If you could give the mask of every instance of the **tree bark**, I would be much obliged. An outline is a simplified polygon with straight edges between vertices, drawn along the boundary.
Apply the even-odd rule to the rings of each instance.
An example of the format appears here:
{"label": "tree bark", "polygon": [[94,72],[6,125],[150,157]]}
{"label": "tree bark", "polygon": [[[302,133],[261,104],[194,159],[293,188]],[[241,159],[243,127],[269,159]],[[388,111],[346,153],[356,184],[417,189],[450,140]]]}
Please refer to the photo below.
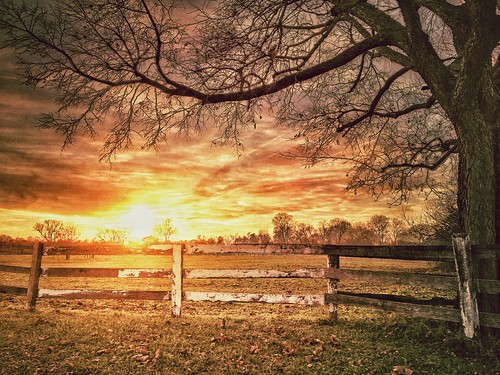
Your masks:
{"label": "tree bark", "polygon": [[[497,123],[493,131],[494,143],[494,157],[495,179],[495,217],[496,237],[495,244],[500,246],[500,127]],[[500,279],[500,274],[498,274],[498,278]]]}
{"label": "tree bark", "polygon": [[[496,219],[498,212],[496,205],[498,188],[495,182],[497,177],[496,172],[498,168],[496,151],[498,147],[494,141],[494,135],[493,126],[485,121],[479,110],[470,109],[462,111],[457,129],[460,145],[459,198],[459,205],[465,230],[470,236],[472,245],[490,245],[495,243],[497,238],[496,229],[498,224]],[[500,307],[498,295],[481,294],[478,302],[481,311],[496,313],[500,312]],[[498,277],[497,264],[493,261],[485,262],[481,261],[478,265],[478,278],[483,279],[491,279],[495,281]]]}

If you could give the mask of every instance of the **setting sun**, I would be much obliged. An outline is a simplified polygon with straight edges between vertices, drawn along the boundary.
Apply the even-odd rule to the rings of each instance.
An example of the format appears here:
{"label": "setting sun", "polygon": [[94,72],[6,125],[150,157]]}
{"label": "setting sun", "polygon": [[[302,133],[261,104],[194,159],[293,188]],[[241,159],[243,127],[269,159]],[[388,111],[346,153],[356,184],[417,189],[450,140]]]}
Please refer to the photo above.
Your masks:
{"label": "setting sun", "polygon": [[156,216],[150,207],[145,205],[132,205],[129,209],[123,216],[121,220],[123,225],[127,231],[127,238],[134,240],[140,240],[143,238],[153,234],[153,230],[155,225],[157,224],[157,220]]}

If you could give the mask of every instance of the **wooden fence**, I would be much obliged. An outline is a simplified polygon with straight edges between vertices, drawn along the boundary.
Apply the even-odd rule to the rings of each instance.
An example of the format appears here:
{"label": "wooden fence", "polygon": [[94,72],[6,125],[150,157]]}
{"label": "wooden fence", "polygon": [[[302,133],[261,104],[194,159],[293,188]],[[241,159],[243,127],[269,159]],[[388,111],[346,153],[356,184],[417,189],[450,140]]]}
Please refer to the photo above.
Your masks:
{"label": "wooden fence", "polygon": [[[493,279],[478,279],[475,275],[477,264],[497,264],[500,252],[498,247],[471,247],[466,236],[458,236],[453,239],[453,246],[351,246],[325,245],[315,246],[293,245],[197,245],[193,246],[177,245],[162,253],[172,254],[172,269],[75,268],[42,268],[43,244],[37,243],[34,247],[31,267],[0,265],[0,272],[8,272],[29,274],[29,282],[27,287],[0,285],[0,292],[27,296],[26,308],[30,310],[35,309],[37,298],[91,299],[115,299],[170,300],[172,315],[181,316],[183,301],[244,302],[285,303],[309,305],[327,305],[333,319],[337,316],[336,305],[341,304],[370,307],[401,313],[411,316],[462,323],[465,335],[472,338],[478,335],[479,325],[500,328],[500,314],[478,310],[477,294],[488,295],[498,300],[500,289],[500,281]],[[302,269],[291,271],[249,269],[245,270],[225,269],[207,270],[183,268],[184,254],[316,254],[326,255],[325,269]],[[270,294],[260,293],[235,293],[184,291],[183,279],[214,279],[218,278],[305,278],[326,279],[326,293],[318,295]],[[336,285],[341,280],[348,283],[352,280],[360,280],[414,286],[424,286],[446,291],[459,291],[460,308],[447,307],[398,300],[395,296],[367,295],[339,292]],[[60,290],[38,289],[39,277],[102,277],[137,278],[172,278],[172,291],[83,290]],[[402,272],[351,270],[341,268],[341,257],[351,257],[430,261],[454,261],[458,270],[457,276],[443,276]],[[89,248],[73,247],[64,249],[50,248],[45,249],[45,254],[90,255]],[[132,253],[124,248],[98,248],[91,250],[93,254],[122,255]]]}

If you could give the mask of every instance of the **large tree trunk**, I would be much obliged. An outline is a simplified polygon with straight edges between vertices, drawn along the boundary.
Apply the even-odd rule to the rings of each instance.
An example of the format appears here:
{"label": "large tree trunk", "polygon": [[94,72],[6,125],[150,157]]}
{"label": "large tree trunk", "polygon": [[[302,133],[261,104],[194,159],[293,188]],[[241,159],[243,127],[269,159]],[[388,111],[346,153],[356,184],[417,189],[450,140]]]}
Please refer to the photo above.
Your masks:
{"label": "large tree trunk", "polygon": [[[494,148],[494,156],[495,178],[495,217],[496,235],[496,239],[495,244],[500,247],[500,125],[498,119],[493,130]],[[496,269],[497,275],[496,279],[500,281],[500,259],[497,259],[496,265]],[[500,300],[500,296],[497,294],[497,300]],[[499,313],[500,307],[497,310]]]}
{"label": "large tree trunk", "polygon": [[[498,225],[498,208],[496,203],[498,198],[498,186],[497,182],[498,174],[498,146],[494,139],[496,135],[491,124],[487,124],[480,112],[476,110],[469,109],[460,115],[460,123],[457,129],[460,144],[459,196],[459,204],[461,219],[465,232],[469,234],[473,245],[490,245],[496,243],[498,236],[496,229]],[[498,279],[497,263],[490,260],[480,262],[478,269],[478,278],[483,279]],[[488,312],[500,312],[500,305],[498,295],[481,295],[478,302],[481,311]]]}
{"label": "large tree trunk", "polygon": [[[495,178],[495,187],[496,191],[495,208],[496,237],[495,244],[500,246],[500,127],[497,123],[493,131],[494,147],[494,156]],[[498,275],[500,280],[500,273],[499,275]]]}

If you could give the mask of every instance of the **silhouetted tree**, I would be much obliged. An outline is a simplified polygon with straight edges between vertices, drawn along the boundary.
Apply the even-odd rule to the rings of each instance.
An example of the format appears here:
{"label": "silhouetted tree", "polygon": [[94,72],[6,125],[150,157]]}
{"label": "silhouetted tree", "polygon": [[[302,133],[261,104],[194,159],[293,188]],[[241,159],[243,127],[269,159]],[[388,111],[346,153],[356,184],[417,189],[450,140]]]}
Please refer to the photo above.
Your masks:
{"label": "silhouetted tree", "polygon": [[458,209],[455,197],[457,196],[451,189],[440,194],[432,200],[428,201],[424,209],[424,215],[433,228],[433,232],[432,236],[435,241],[448,243],[452,235],[460,232],[459,217]]}
{"label": "silhouetted tree", "polygon": [[42,222],[38,222],[34,224],[33,229],[39,233],[46,241],[51,242],[55,242],[63,237],[64,231],[64,225],[62,221],[51,219],[47,219]]}
{"label": "silhouetted tree", "polygon": [[301,244],[313,244],[314,242],[315,229],[313,225],[306,223],[299,222],[301,223],[295,223],[295,237],[297,242]]}
{"label": "silhouetted tree", "polygon": [[398,218],[392,218],[390,221],[389,229],[390,239],[392,243],[397,244],[398,244],[401,239],[401,238],[405,231],[407,229],[405,224],[404,221]]}
{"label": "silhouetted tree", "polygon": [[286,244],[287,243],[291,243],[294,233],[294,227],[293,216],[292,216],[285,212],[281,212],[276,214],[272,220],[274,227],[273,231],[274,241],[278,243]]}
{"label": "silhouetted tree", "polygon": [[335,218],[331,220],[330,221],[330,225],[332,229],[333,233],[333,235],[336,244],[340,244],[342,241],[342,239],[347,232],[351,227],[351,223],[348,220],[340,218]]}
{"label": "silhouetted tree", "polygon": [[259,230],[258,236],[258,240],[260,244],[267,244],[271,243],[272,239],[270,235],[267,230]]}
{"label": "silhouetted tree", "polygon": [[164,242],[168,242],[175,233],[177,233],[177,229],[173,226],[172,221],[171,219],[165,219],[163,222],[155,226],[154,231],[157,236],[161,238]]}
{"label": "silhouetted tree", "polygon": [[60,238],[59,239],[60,241],[69,242],[74,242],[78,241],[79,233],[77,229],[73,226],[67,226],[65,225],[62,229]]}
{"label": "silhouetted tree", "polygon": [[373,244],[374,240],[375,234],[373,230],[370,226],[365,223],[353,223],[348,233],[349,233],[350,238],[349,242],[353,244],[362,245],[369,245]]}
{"label": "silhouetted tree", "polygon": [[383,244],[385,243],[386,236],[389,225],[389,219],[387,216],[383,215],[375,215],[370,218],[369,225],[373,230],[376,236],[377,236],[378,244],[382,245]]}
{"label": "silhouetted tree", "polygon": [[96,236],[94,240],[96,242],[100,242],[114,244],[124,244],[125,242],[127,233],[126,230],[113,229],[109,228],[107,228],[100,230],[96,235]]}
{"label": "silhouetted tree", "polygon": [[324,244],[328,244],[332,242],[333,234],[333,229],[330,222],[327,220],[321,220],[318,224],[317,228],[318,238],[320,242]]}

